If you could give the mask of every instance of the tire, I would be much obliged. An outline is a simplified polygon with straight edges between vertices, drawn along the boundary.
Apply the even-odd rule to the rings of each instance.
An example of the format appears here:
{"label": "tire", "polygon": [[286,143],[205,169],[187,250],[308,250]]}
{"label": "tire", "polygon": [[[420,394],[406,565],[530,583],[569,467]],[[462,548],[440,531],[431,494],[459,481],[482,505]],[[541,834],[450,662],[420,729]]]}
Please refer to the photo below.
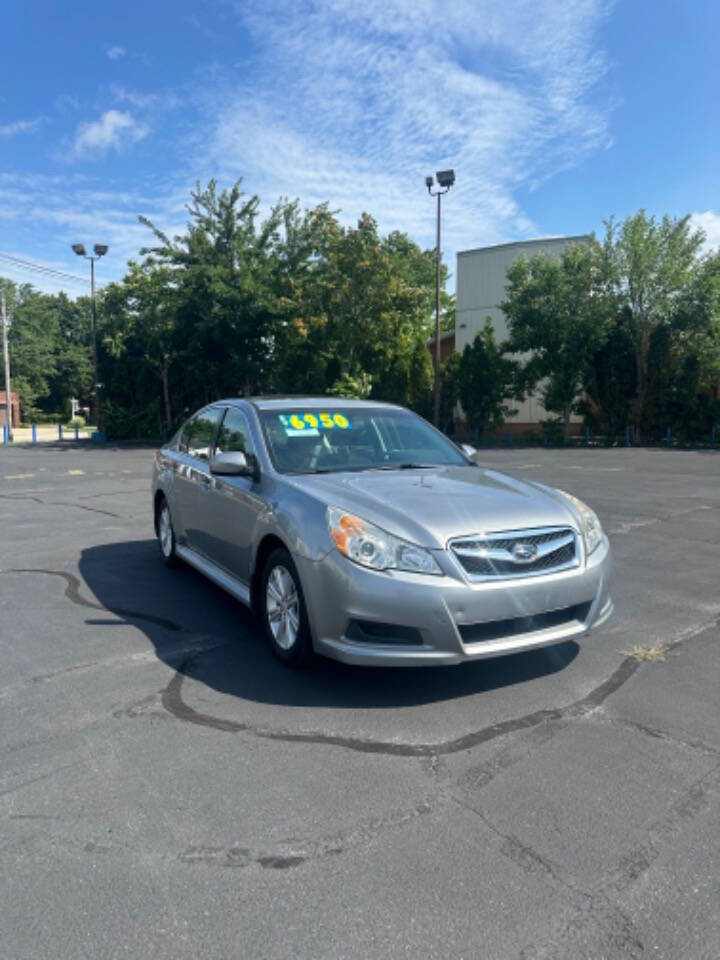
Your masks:
{"label": "tire", "polygon": [[263,570],[259,600],[259,613],[267,640],[275,656],[286,665],[298,668],[307,666],[313,658],[312,640],[303,593],[296,567],[288,551],[279,547],[268,556]]}
{"label": "tire", "polygon": [[176,552],[176,541],[169,506],[167,500],[163,497],[160,501],[158,509],[157,524],[158,540],[161,554],[164,564],[168,567],[174,567],[178,565],[178,558]]}

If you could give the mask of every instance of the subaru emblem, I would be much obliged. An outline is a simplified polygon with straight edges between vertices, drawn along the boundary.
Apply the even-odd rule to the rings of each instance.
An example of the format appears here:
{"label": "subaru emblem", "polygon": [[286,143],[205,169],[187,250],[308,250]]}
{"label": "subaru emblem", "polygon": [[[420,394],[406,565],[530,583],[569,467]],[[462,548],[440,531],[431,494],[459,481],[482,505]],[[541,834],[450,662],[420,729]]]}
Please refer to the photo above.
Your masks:
{"label": "subaru emblem", "polygon": [[519,563],[529,563],[536,559],[537,553],[537,548],[534,544],[526,542],[517,542],[512,549],[512,555],[514,560]]}

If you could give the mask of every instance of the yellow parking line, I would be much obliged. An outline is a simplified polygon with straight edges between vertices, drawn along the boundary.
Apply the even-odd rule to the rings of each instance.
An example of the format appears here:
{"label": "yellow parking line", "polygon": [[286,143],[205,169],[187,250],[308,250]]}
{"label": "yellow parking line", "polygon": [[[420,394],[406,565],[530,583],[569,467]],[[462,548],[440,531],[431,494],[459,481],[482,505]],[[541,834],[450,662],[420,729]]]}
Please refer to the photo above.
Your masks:
{"label": "yellow parking line", "polygon": [[5,475],[4,479],[9,480],[26,479],[34,477],[34,474],[30,473],[26,473],[28,474]]}
{"label": "yellow parking line", "polygon": [[70,469],[66,472],[70,475],[75,476],[80,475],[84,475],[84,471],[80,469]]}

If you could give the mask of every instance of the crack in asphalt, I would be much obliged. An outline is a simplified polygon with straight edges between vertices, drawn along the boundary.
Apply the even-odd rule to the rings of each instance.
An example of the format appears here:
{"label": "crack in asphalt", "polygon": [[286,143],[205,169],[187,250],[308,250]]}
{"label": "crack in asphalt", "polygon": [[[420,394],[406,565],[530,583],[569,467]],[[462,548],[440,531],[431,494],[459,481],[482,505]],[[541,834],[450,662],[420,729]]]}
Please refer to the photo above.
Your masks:
{"label": "crack in asphalt", "polygon": [[[160,693],[161,704],[169,714],[182,721],[228,733],[242,733],[266,740],[334,746],[362,753],[421,758],[445,756],[474,748],[509,734],[553,723],[556,731],[562,728],[560,721],[589,714],[626,683],[641,666],[641,662],[630,656],[624,658],[609,677],[579,699],[562,707],[540,709],[518,717],[505,720],[449,740],[420,743],[346,736],[320,730],[298,731],[277,728],[215,716],[195,709],[182,698],[182,688],[188,668],[207,651],[204,647],[191,651],[177,667],[166,687]],[[67,572],[40,568],[19,568],[5,572],[49,575],[61,578],[66,582],[65,596],[79,606],[105,611],[132,620],[144,620],[173,632],[189,633],[174,621],[142,612],[117,608],[111,609],[86,599],[81,595],[79,578]],[[684,630],[667,648],[674,647],[720,623],[720,618],[716,617],[709,621]]]}
{"label": "crack in asphalt", "polygon": [[112,496],[125,495],[136,493],[145,493],[147,488],[143,486],[142,488],[131,488],[120,490],[112,491],[79,497],[78,499],[83,501],[87,500],[96,499]]}
{"label": "crack in asphalt", "polygon": [[[566,877],[561,867],[511,832],[505,832],[492,822],[485,813],[466,800],[451,793],[451,800],[478,818],[485,827],[501,841],[499,852],[525,873],[542,882],[549,882],[557,893],[562,890],[573,911],[573,916],[564,922],[559,934],[545,945],[529,944],[520,952],[520,960],[559,960],[558,945],[573,937],[590,925],[595,926],[602,940],[603,948],[610,946],[616,951],[611,955],[635,960],[643,955],[644,947],[635,925],[623,910],[609,898],[604,890],[585,890],[572,878]],[[568,955],[576,958],[579,953],[573,952]]]}
{"label": "crack in asphalt", "polygon": [[256,850],[237,844],[225,847],[210,845],[194,845],[185,849],[178,857],[181,862],[192,865],[198,864],[234,868],[242,868],[254,864],[266,869],[288,869],[310,861],[322,859],[341,854],[366,844],[384,831],[405,825],[433,811],[431,800],[422,800],[409,809],[392,810],[382,815],[361,822],[349,828],[324,837],[305,839],[288,838],[275,843],[270,849]]}
{"label": "crack in asphalt", "polygon": [[[582,909],[582,904],[572,904],[579,908],[574,919],[558,925],[557,932],[549,936],[542,945],[530,944],[521,953],[520,960],[559,960],[566,957],[590,956],[592,947],[597,945],[598,953],[591,955],[635,958],[643,955],[643,945],[632,922],[613,900],[622,898],[628,889],[646,873],[679,831],[707,809],[711,799],[720,787],[720,766],[716,766],[690,785],[675,801],[668,812],[648,827],[642,840],[621,857],[606,879],[592,892],[582,891],[590,899],[591,909]],[[547,861],[522,843],[519,852],[511,848],[500,850],[529,872],[538,872],[537,860],[542,867]],[[473,807],[454,798],[477,815],[493,830],[493,825]],[[593,925],[596,929],[600,942],[588,940],[588,930]],[[561,882],[572,889],[572,884],[560,877]],[[607,954],[608,947],[617,952]]]}
{"label": "crack in asphalt", "polygon": [[584,697],[564,707],[537,710],[518,718],[512,718],[450,740],[425,743],[409,743],[401,741],[388,741],[331,734],[321,731],[294,731],[272,728],[213,716],[196,710],[182,699],[182,684],[188,668],[198,656],[194,655],[180,665],[161,695],[162,704],[172,715],[184,721],[230,733],[245,733],[264,739],[287,742],[306,743],[336,746],[359,752],[411,757],[441,756],[468,750],[507,734],[524,730],[548,721],[559,720],[565,717],[583,715],[594,709],[625,683],[639,667],[639,662],[631,658],[625,658],[608,679],[599,685]]}
{"label": "crack in asphalt", "polygon": [[172,632],[189,632],[170,619],[142,612],[117,607],[111,609],[101,604],[88,600],[81,595],[80,591],[81,583],[79,578],[67,572],[40,568],[11,568],[5,573],[28,574],[38,574],[56,577],[64,580],[66,584],[64,595],[73,603],[79,606],[112,614],[131,620],[144,620]]}
{"label": "crack in asphalt", "polygon": [[45,500],[39,497],[32,495],[16,495],[0,494],[0,499],[20,501],[31,501],[43,505],[51,505],[79,509],[85,511],[104,515],[119,519],[122,519],[121,515],[108,511],[79,504]]}

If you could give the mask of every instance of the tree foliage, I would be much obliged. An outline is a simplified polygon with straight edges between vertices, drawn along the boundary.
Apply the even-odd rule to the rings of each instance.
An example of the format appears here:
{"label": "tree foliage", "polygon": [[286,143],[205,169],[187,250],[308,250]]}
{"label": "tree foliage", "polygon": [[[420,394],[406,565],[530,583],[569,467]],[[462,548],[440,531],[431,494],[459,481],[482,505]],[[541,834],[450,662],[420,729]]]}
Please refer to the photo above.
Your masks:
{"label": "tree foliage", "polygon": [[488,316],[483,329],[476,336],[472,344],[466,345],[459,364],[457,374],[458,396],[469,426],[480,437],[489,430],[495,430],[502,426],[503,421],[516,412],[508,404],[516,392],[517,365],[496,342],[492,321]]}
{"label": "tree foliage", "polygon": [[635,396],[632,415],[636,435],[639,439],[645,431],[646,412],[645,408],[651,377],[649,366],[654,335],[663,327],[673,327],[686,296],[695,283],[698,269],[698,253],[704,239],[702,231],[691,229],[689,216],[678,218],[663,217],[660,221],[640,210],[636,215],[627,217],[619,227],[612,218],[606,222],[606,233],[603,247],[610,288],[618,308],[626,311],[636,367]]}
{"label": "tree foliage", "polygon": [[607,337],[611,307],[606,291],[603,256],[599,245],[593,240],[587,243],[567,246],[559,258],[539,254],[531,259],[519,258],[508,269],[507,299],[502,306],[509,322],[510,331],[509,350],[531,354],[524,363],[522,381],[525,390],[533,390],[539,383],[544,407],[563,416],[565,438],[569,437],[570,415],[581,394],[592,359]]}
{"label": "tree foliage", "polygon": [[[147,219],[148,244],[120,282],[108,284],[98,293],[98,341],[102,405],[107,432],[119,438],[167,435],[194,408],[224,396],[253,393],[306,393],[364,397],[397,402],[429,416],[432,408],[432,360],[426,344],[434,329],[435,256],[398,231],[382,236],[373,218],[365,213],[354,226],[344,226],[326,204],[307,210],[283,198],[263,217],[258,196],[244,194],[241,181],[223,191],[213,180],[192,190],[185,229],[172,238]],[[497,428],[510,413],[510,404],[531,389],[541,389],[547,409],[564,414],[567,428],[570,409],[582,409],[593,428],[617,437],[631,421],[638,436],[658,437],[669,424],[688,439],[706,435],[720,417],[716,386],[720,381],[720,253],[699,256],[700,233],[691,231],[687,218],[655,220],[641,211],[619,225],[609,220],[604,241],[568,247],[560,258],[519,259],[510,269],[506,309],[511,333],[509,344],[497,344],[489,322],[464,353],[451,355],[441,369],[441,426],[450,433],[458,401],[478,434]],[[7,294],[13,387],[20,395],[23,419],[69,412],[71,396],[89,406],[93,387],[90,299],[40,293],[31,286],[0,280]],[[442,327],[448,326],[453,300],[442,290]]]}

